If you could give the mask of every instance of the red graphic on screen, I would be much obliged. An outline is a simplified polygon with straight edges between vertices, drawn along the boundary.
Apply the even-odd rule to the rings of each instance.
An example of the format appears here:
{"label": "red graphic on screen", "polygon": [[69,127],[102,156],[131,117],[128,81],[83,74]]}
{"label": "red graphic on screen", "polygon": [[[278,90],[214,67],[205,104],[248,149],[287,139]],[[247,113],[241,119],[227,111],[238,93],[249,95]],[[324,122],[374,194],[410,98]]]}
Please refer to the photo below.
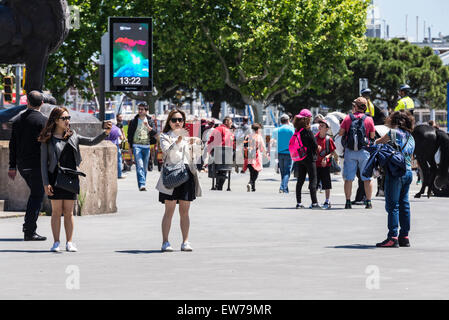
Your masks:
{"label": "red graphic on screen", "polygon": [[119,43],[124,43],[131,47],[133,47],[137,45],[141,45],[142,46],[146,45],[147,41],[141,40],[134,40],[127,38],[120,37],[114,42]]}

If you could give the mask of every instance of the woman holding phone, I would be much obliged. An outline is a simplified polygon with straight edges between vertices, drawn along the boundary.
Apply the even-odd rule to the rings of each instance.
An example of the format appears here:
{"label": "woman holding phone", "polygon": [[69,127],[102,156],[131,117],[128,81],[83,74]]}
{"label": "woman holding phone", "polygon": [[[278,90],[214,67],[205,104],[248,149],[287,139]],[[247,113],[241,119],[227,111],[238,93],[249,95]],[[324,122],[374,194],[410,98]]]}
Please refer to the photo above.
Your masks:
{"label": "woman holding phone", "polygon": [[[164,252],[169,252],[173,251],[168,239],[172,218],[177,204],[179,204],[180,222],[183,241],[181,245],[181,251],[191,251],[193,250],[188,240],[190,223],[189,215],[190,203],[201,195],[201,188],[199,183],[196,165],[196,158],[201,155],[201,140],[198,138],[190,138],[185,128],[186,117],[184,112],[180,110],[173,110],[169,114],[162,133],[160,135],[160,144],[164,157],[164,161],[163,166],[168,165],[184,164],[189,175],[188,180],[179,186],[174,188],[168,188],[164,185],[162,176],[163,170],[161,172],[161,176],[157,184],[156,188],[159,192],[159,201],[165,205],[165,212],[162,221],[162,233],[163,241],[161,250]],[[194,145],[199,146],[198,152],[194,152]]]}
{"label": "woman holding phone", "polygon": [[77,194],[62,188],[55,186],[58,174],[62,174],[59,168],[65,168],[76,171],[82,160],[79,145],[86,145],[90,146],[98,144],[108,136],[112,127],[112,122],[106,122],[102,125],[105,129],[101,134],[94,138],[89,138],[78,135],[75,131],[70,129],[70,116],[68,110],[64,107],[55,107],[52,111],[48,120],[38,139],[41,144],[41,166],[42,178],[45,192],[51,201],[52,210],[51,225],[54,239],[54,243],[51,249],[54,252],[59,252],[60,238],[61,215],[64,214],[64,225],[66,233],[66,250],[70,252],[78,251],[72,241],[74,225],[73,212],[74,202],[77,198]]}

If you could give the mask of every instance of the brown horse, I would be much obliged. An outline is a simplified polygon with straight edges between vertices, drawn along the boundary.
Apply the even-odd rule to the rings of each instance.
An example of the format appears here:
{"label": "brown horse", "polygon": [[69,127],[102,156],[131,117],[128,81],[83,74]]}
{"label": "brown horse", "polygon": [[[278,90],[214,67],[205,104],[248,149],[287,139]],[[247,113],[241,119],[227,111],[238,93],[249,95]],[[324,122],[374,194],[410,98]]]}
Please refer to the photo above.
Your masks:
{"label": "brown horse", "polygon": [[68,34],[68,29],[69,14],[66,0],[2,0],[0,4],[0,63],[9,64],[16,64],[25,63],[27,69],[26,76],[25,89],[28,93],[33,90],[37,90],[42,91],[47,64],[49,55],[58,49],[65,39]]}

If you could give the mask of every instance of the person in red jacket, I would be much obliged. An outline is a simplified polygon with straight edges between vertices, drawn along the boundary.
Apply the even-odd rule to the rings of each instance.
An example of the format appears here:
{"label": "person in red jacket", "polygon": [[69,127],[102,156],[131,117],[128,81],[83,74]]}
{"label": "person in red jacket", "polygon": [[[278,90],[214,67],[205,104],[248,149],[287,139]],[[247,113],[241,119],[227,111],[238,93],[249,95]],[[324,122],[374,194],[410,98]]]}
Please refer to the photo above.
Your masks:
{"label": "person in red jacket", "polygon": [[[234,135],[231,130],[232,124],[232,119],[229,117],[225,117],[223,120],[223,124],[214,129],[209,139],[207,147],[209,154],[213,155],[213,148],[218,146],[218,147],[222,146],[231,147],[235,150],[235,139]],[[225,171],[219,171],[215,174],[217,175],[216,190],[222,190],[227,177]],[[228,155],[224,158],[229,159],[229,157],[231,162],[233,158],[228,156]]]}
{"label": "person in red jacket", "polygon": [[317,187],[321,181],[322,187],[325,191],[325,195],[326,199],[322,207],[324,209],[331,209],[330,196],[330,192],[332,187],[331,182],[331,158],[333,155],[336,148],[333,139],[329,136],[327,134],[329,127],[328,123],[325,119],[321,119],[318,121],[319,125],[319,132],[315,136],[316,141],[318,146],[320,146],[320,151],[317,150],[317,158],[316,162],[317,172]]}

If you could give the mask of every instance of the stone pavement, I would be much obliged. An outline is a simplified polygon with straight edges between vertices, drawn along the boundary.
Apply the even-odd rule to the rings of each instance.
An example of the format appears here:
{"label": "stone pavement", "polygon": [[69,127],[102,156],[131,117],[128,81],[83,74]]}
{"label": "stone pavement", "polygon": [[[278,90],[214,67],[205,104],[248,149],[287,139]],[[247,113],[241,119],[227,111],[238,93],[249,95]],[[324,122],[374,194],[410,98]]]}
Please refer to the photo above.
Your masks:
{"label": "stone pavement", "polygon": [[[412,215],[411,248],[379,249],[373,246],[386,237],[386,216],[383,198],[374,198],[372,211],[356,205],[353,210],[344,210],[343,186],[339,176],[334,176],[333,209],[328,211],[295,210],[295,194],[278,194],[280,178],[271,167],[261,173],[255,193],[247,193],[245,188],[250,174],[232,174],[232,192],[210,190],[210,180],[205,173],[200,174],[204,195],[192,204],[190,237],[194,252],[180,252],[181,237],[178,214],[174,216],[170,240],[176,251],[172,253],[161,253],[161,220],[164,208],[158,201],[158,194],[154,188],[159,173],[149,172],[147,193],[138,191],[134,172],[129,173],[127,179],[118,181],[118,214],[76,217],[74,241],[80,250],[76,253],[50,253],[51,241],[50,217],[39,217],[38,232],[50,238],[44,242],[23,242],[21,230],[23,218],[0,219],[0,299],[342,299],[447,299],[449,295],[449,252],[447,227],[449,223],[448,198],[412,199]],[[310,198],[304,188],[304,202],[309,206]],[[413,182],[411,195],[419,189]],[[319,200],[323,201],[324,193],[320,193]],[[294,190],[293,178],[289,187]],[[65,241],[62,228],[61,241]]]}

